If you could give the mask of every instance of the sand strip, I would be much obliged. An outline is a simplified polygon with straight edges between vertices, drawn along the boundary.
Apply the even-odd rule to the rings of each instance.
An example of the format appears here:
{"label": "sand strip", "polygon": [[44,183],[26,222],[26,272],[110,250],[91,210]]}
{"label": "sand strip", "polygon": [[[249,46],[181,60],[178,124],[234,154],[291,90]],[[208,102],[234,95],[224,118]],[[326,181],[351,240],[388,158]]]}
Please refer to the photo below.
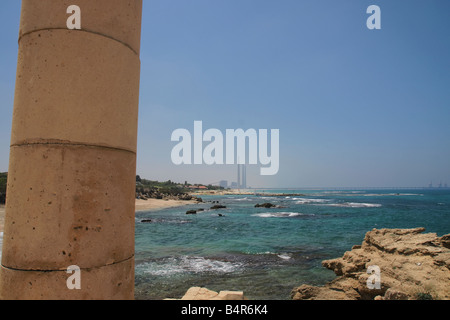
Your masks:
{"label": "sand strip", "polygon": [[147,211],[153,211],[162,209],[166,208],[177,207],[193,204],[199,203],[195,200],[173,200],[153,199],[149,199],[147,200],[136,200],[135,205],[135,210],[136,212]]}

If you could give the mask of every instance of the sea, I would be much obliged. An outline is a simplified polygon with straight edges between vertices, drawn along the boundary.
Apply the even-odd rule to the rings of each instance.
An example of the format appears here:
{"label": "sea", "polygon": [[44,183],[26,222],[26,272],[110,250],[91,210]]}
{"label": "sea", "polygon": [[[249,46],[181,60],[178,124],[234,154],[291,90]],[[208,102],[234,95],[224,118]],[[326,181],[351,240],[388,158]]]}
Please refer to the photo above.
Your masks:
{"label": "sea", "polygon": [[[254,194],[236,195],[202,195],[203,203],[180,207],[136,213],[135,246],[135,298],[139,300],[156,300],[168,298],[181,298],[190,287],[197,286],[216,291],[226,290],[243,291],[247,298],[253,300],[290,300],[292,289],[303,284],[323,285],[336,277],[334,273],[322,266],[321,261],[340,257],[354,245],[361,244],[366,233],[374,228],[409,228],[424,227],[426,232],[432,232],[440,236],[450,233],[450,189],[422,189],[312,190],[283,190],[254,190]],[[271,208],[254,207],[265,202],[277,205]],[[193,215],[187,215],[186,210],[205,209]],[[227,208],[210,209],[218,204]]]}

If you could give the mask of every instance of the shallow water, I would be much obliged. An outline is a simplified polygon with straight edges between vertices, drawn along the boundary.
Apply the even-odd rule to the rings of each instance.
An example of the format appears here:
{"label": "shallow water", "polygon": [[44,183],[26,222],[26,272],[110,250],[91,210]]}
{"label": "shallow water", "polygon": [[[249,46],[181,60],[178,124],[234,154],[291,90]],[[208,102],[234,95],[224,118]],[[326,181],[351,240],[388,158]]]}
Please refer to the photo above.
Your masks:
{"label": "shallow water", "polygon": [[[206,201],[217,200],[227,208],[210,211],[211,203],[205,203],[193,206],[168,209],[154,212],[143,212],[136,214],[136,299],[147,299],[180,298],[190,286],[203,286],[215,291],[226,290],[242,290],[249,299],[289,299],[291,289],[302,284],[322,285],[335,277],[334,273],[321,267],[322,260],[340,257],[355,244],[360,244],[366,232],[374,228],[404,228],[425,227],[427,232],[436,232],[439,236],[450,232],[450,190],[425,190],[361,190],[349,191],[317,190],[312,191],[286,190],[285,193],[303,193],[304,197],[280,196],[276,197],[256,196],[207,196],[202,198]],[[277,208],[254,208],[255,204],[266,202],[276,204]],[[195,215],[185,215],[186,210],[202,207],[206,210]],[[151,219],[152,223],[141,223],[142,219]]]}

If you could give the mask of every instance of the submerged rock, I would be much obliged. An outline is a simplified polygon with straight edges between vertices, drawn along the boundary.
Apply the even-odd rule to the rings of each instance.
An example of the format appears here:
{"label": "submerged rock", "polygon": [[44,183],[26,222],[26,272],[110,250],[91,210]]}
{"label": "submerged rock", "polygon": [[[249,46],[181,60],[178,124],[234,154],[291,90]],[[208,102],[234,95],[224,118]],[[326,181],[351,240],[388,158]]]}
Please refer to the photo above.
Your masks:
{"label": "submerged rock", "polygon": [[210,208],[211,209],[216,210],[217,209],[226,208],[226,206],[222,205],[215,205]]}
{"label": "submerged rock", "polygon": [[264,203],[262,204],[256,204],[255,207],[259,207],[270,208],[275,207],[277,206],[271,203]]}
{"label": "submerged rock", "polygon": [[[361,246],[354,246],[351,251],[347,251],[341,258],[322,261],[323,266],[334,271],[338,278],[321,287],[317,287],[304,284],[292,290],[291,298],[295,300],[391,300],[450,299],[450,251],[448,247],[449,235],[439,237],[434,233],[424,233],[424,228],[414,229],[377,229],[367,232]],[[368,273],[369,268],[380,272]],[[377,279],[379,285],[375,285]]]}

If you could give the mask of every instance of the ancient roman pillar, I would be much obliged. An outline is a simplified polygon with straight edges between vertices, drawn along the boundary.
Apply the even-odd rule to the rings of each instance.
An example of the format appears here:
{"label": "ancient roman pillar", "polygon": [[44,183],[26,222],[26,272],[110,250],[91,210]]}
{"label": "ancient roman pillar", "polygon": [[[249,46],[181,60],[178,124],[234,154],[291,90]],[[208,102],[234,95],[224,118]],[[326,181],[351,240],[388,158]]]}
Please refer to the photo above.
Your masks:
{"label": "ancient roman pillar", "polygon": [[[12,129],[5,224],[0,275],[0,299],[134,299],[134,209],[140,65],[140,44],[142,0],[22,0],[18,61]],[[68,28],[76,11],[67,9],[73,4],[80,9],[80,29]],[[78,282],[75,273],[67,273],[68,266],[80,267]],[[80,289],[67,284],[81,284]]]}

